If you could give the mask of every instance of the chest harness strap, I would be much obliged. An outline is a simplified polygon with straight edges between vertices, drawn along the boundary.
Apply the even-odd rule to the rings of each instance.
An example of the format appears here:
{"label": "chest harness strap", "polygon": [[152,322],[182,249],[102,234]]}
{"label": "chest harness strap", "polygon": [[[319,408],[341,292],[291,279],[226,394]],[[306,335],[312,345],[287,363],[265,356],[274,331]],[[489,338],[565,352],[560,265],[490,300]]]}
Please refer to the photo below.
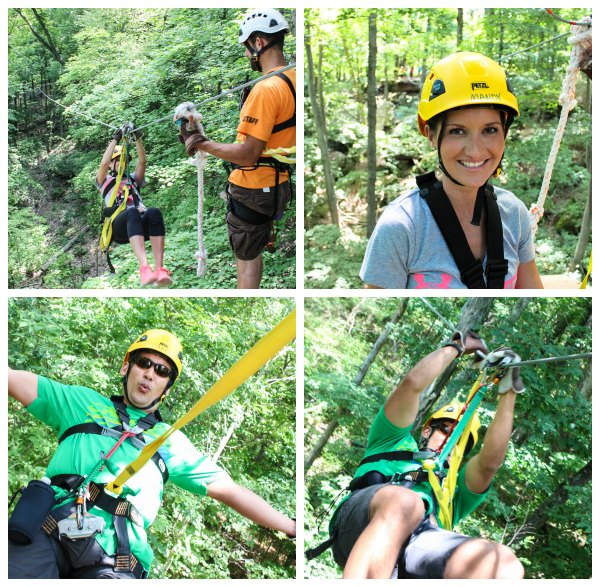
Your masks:
{"label": "chest harness strap", "polygon": [[[233,198],[227,190],[227,211],[232,213],[237,217],[251,224],[260,225],[276,219],[278,208],[278,197],[279,177],[281,172],[285,172],[291,175],[293,170],[292,166],[288,163],[283,162],[274,157],[266,156],[260,156],[255,166],[242,166],[234,164],[227,165],[231,169],[240,169],[244,171],[251,171],[261,167],[272,167],[275,171],[274,202],[274,209],[272,214],[268,216],[250,208]],[[282,131],[296,126],[296,91],[292,82],[285,74],[280,72],[275,76],[280,78],[287,84],[294,99],[294,113],[290,118],[273,126],[272,131],[272,135]],[[249,93],[243,94],[240,103],[240,109],[242,108]]]}
{"label": "chest harness strap", "polygon": [[478,227],[482,211],[484,211],[486,224],[485,229],[487,256],[485,272],[481,261],[474,257],[455,211],[443,188],[442,184],[436,177],[433,171],[416,178],[420,194],[428,205],[459,270],[462,282],[470,289],[503,289],[505,278],[508,272],[508,262],[504,257],[504,247],[502,221],[493,187],[486,183],[478,191],[472,223]]}
{"label": "chest harness strap", "polygon": [[[136,576],[146,573],[131,551],[127,527],[127,520],[141,527],[144,525],[143,518],[133,504],[126,499],[109,495],[105,491],[105,484],[100,484],[91,480],[88,485],[85,501],[90,506],[95,506],[112,515],[117,542],[117,549],[114,559],[114,569],[118,572],[133,572]],[[124,440],[128,442],[141,451],[146,445],[143,432],[152,428],[162,419],[157,411],[140,418],[134,427],[129,426],[130,418],[122,396],[112,396],[111,400],[121,422],[119,426],[112,428],[105,428],[96,423],[83,423],[71,427],[64,432],[59,439],[59,444],[71,435],[78,434],[97,434],[117,439],[117,443],[106,457],[108,459],[117,446]],[[73,474],[63,474],[51,477],[51,484],[71,492],[75,491],[86,481],[84,476]],[[157,451],[151,459],[160,471],[164,485],[168,478],[168,471],[164,461]],[[41,527],[49,535],[54,533],[58,536],[57,528],[58,520],[51,514]],[[65,511],[67,517],[70,511]]]}
{"label": "chest harness strap", "polygon": [[[111,396],[111,400],[121,422],[119,426],[112,428],[105,428],[94,422],[78,424],[71,427],[64,432],[59,439],[59,444],[63,442],[69,436],[82,433],[102,435],[117,439],[121,438],[124,432],[131,432],[135,435],[127,437],[126,441],[141,451],[147,444],[143,436],[143,432],[152,428],[162,419],[158,411],[149,414],[138,420],[137,424],[133,428],[129,426],[130,417],[126,409],[122,396]],[[169,475],[166,464],[158,452],[152,456],[152,460],[160,472],[163,479],[163,485],[167,482]]]}

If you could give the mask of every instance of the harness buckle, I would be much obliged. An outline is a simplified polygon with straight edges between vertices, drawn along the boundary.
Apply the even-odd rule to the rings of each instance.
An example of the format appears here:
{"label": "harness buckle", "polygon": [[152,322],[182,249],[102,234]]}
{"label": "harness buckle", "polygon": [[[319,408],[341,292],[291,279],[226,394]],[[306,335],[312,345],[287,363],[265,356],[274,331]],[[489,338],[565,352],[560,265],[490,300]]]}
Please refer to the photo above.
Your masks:
{"label": "harness buckle", "polygon": [[468,288],[473,289],[485,289],[486,286],[483,280],[483,267],[480,261],[476,260],[474,264],[465,269],[460,273],[462,282],[466,284]]}

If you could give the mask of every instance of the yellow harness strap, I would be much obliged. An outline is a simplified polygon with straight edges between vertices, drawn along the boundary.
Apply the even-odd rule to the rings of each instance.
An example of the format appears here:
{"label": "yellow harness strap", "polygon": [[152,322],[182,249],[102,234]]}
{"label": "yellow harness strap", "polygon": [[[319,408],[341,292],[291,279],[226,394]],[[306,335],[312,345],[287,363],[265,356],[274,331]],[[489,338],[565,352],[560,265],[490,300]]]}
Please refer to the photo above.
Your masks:
{"label": "yellow harness strap", "polygon": [[590,258],[589,260],[587,272],[581,284],[580,289],[586,289],[588,280],[591,274],[592,270],[592,255],[590,252]]}
{"label": "yellow harness strap", "polygon": [[283,319],[273,330],[263,337],[230,368],[204,395],[189,411],[159,437],[144,447],[139,456],[122,471],[115,480],[106,486],[106,490],[116,494],[120,494],[125,483],[143,467],[151,458],[162,444],[175,432],[195,418],[205,410],[227,396],[265,365],[272,358],[295,338],[296,330],[296,313],[294,309],[290,314]]}
{"label": "yellow harness strap", "polygon": [[[129,191],[129,187],[124,186],[123,201],[111,216],[104,219],[104,221],[99,245],[101,250],[105,250],[109,247],[112,237],[112,224],[117,215],[121,213],[126,208]],[[119,169],[115,185],[108,202],[107,207],[113,206],[119,190],[124,171],[125,173],[127,152],[126,143],[124,143],[123,148],[121,152],[119,164]]]}
{"label": "yellow harness strap", "polygon": [[[440,482],[435,472],[436,465],[435,461],[428,459],[423,462],[423,468],[428,472],[428,480],[433,490],[438,506],[438,517],[443,528],[451,530],[453,526],[453,500],[456,489],[457,478],[459,469],[461,465],[469,435],[471,421],[475,415],[475,411],[466,426],[450,456],[448,472],[444,479]],[[468,394],[467,400],[467,404],[478,390],[481,386],[483,376],[482,372]]]}

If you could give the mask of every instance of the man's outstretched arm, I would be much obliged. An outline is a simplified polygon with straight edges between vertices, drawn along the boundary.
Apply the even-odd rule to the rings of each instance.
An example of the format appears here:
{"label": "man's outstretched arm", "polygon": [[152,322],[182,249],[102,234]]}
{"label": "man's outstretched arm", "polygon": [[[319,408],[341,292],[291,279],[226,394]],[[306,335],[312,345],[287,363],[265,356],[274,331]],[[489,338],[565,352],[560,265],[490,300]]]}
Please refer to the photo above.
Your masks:
{"label": "man's outstretched arm", "polygon": [[273,508],[266,501],[250,490],[236,483],[229,477],[211,483],[208,487],[208,495],[230,507],[252,521],[265,527],[280,531],[291,537],[296,537],[296,522]]}
{"label": "man's outstretched arm", "polygon": [[27,408],[38,396],[38,376],[31,372],[15,370],[8,368],[8,394]]}
{"label": "man's outstretched arm", "polygon": [[[417,415],[419,407],[419,396],[448,366],[458,355],[460,351],[452,346],[446,346],[429,354],[422,359],[410,370],[387,400],[384,409],[386,417],[395,425],[399,427],[408,427],[413,423]],[[453,339],[459,347],[463,347],[463,352],[467,354],[480,350],[487,354],[487,349],[484,342],[478,337],[469,332],[462,338],[458,332]]]}

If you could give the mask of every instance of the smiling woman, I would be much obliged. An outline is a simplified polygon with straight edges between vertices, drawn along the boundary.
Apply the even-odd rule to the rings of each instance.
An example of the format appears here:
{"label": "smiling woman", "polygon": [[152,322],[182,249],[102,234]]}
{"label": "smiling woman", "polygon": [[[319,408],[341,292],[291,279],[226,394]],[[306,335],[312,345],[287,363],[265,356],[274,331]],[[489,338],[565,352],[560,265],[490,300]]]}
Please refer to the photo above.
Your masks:
{"label": "smiling woman", "polygon": [[429,289],[456,288],[483,289],[541,288],[542,284],[537,271],[531,230],[525,205],[510,192],[489,184],[490,179],[499,176],[508,131],[514,119],[519,113],[517,101],[504,71],[496,62],[478,53],[461,52],[450,55],[433,66],[424,83],[418,109],[418,128],[438,154],[439,172],[417,176],[417,187],[393,201],[383,213],[370,239],[361,270],[360,276],[369,287]]}

